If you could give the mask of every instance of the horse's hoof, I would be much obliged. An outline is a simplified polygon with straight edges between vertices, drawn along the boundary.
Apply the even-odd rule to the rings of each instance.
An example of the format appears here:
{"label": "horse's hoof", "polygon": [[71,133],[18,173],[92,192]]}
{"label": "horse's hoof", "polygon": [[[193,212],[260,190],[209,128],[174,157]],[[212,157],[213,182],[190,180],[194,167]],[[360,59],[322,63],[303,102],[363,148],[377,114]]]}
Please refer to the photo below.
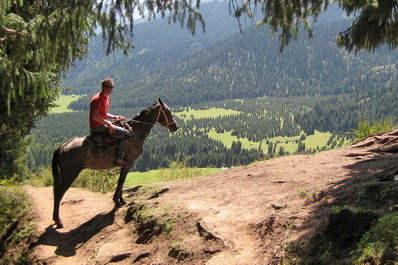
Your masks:
{"label": "horse's hoof", "polygon": [[127,204],[123,199],[116,199],[118,200],[114,200],[115,204],[115,208],[119,208]]}
{"label": "horse's hoof", "polygon": [[61,223],[57,223],[56,225],[56,229],[59,229],[64,228],[64,225]]}

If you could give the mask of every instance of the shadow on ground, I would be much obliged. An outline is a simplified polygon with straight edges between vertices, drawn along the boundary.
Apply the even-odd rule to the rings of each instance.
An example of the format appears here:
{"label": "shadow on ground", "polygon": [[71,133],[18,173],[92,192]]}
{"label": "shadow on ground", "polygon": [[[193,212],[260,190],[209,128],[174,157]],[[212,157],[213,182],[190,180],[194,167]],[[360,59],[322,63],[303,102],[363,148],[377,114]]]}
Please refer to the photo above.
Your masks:
{"label": "shadow on ground", "polygon": [[76,254],[76,250],[83,245],[90,239],[97,234],[106,227],[112,225],[114,221],[115,217],[116,207],[110,211],[106,213],[102,213],[97,215],[90,220],[82,224],[76,228],[67,232],[61,232],[57,230],[52,226],[47,227],[45,232],[40,236],[38,240],[31,245],[31,248],[41,245],[56,246],[57,248],[55,252],[56,254],[61,256],[68,257],[72,256]]}

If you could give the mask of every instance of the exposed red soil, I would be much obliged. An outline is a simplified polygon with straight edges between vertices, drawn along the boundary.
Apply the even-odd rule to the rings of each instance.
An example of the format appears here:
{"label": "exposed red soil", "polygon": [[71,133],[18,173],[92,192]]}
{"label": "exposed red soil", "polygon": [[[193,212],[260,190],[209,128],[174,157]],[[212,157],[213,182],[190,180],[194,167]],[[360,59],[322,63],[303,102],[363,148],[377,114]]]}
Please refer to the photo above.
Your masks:
{"label": "exposed red soil", "polygon": [[[396,150],[397,130],[389,133],[372,136],[351,146],[336,150],[310,155],[300,155],[283,157],[227,170],[217,174],[187,180],[162,183],[154,187],[142,187],[136,192],[128,192],[124,194],[129,205],[118,209],[113,208],[112,194],[101,194],[73,188],[65,194],[60,214],[66,228],[55,230],[52,221],[52,188],[25,187],[32,198],[35,218],[38,230],[29,254],[30,261],[35,264],[181,264],[235,265],[276,264],[302,258],[314,263],[321,257],[319,246],[326,242],[331,206],[342,207],[346,205],[371,209],[380,215],[397,210],[398,198],[394,194],[379,201],[365,192],[367,183],[375,183],[385,189],[397,190],[396,174],[398,170]],[[148,222],[132,216],[144,203],[148,209],[156,210],[158,218]],[[340,255],[342,263],[347,259],[346,253],[342,247]],[[156,228],[156,221],[170,224]],[[156,198],[148,199],[158,191]]]}

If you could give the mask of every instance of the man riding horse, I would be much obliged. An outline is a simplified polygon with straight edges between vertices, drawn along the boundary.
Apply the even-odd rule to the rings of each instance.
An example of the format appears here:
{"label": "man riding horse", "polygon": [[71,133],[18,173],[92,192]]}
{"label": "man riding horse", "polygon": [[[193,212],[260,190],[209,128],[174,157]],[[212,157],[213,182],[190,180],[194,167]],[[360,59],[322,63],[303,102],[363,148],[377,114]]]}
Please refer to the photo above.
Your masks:
{"label": "man riding horse", "polygon": [[[114,160],[118,151],[116,145],[112,145],[102,150],[90,135],[71,139],[67,141],[56,149],[53,154],[52,165],[54,184],[54,203],[53,218],[58,228],[62,228],[63,224],[59,216],[60,204],[65,193],[71,186],[83,169],[92,169],[97,170],[108,169],[114,167]],[[131,166],[136,159],[143,153],[144,147],[144,143],[154,126],[160,126],[166,128],[171,132],[176,132],[179,128],[173,116],[170,108],[159,98],[154,104],[146,108],[136,115],[133,119],[125,121],[124,124],[131,132],[132,137],[124,138],[125,144],[129,148],[124,148],[125,151],[124,158],[128,166],[122,166],[120,172],[119,178],[113,198],[116,208],[126,204],[122,194],[123,186]],[[109,106],[109,101],[106,106],[105,111],[99,122],[104,122],[105,132],[111,131],[114,136],[117,129],[110,123],[106,123],[106,118],[116,118],[118,117],[107,113]],[[114,83],[105,82],[102,89],[112,89],[104,86],[105,85],[110,86]],[[97,107],[93,106],[94,113]],[[110,95],[108,91],[106,95]],[[154,124],[159,123],[160,125]]]}
{"label": "man riding horse", "polygon": [[125,167],[130,167],[128,161],[124,161],[125,150],[127,150],[129,142],[127,139],[132,135],[128,130],[113,124],[107,119],[120,120],[125,120],[124,116],[118,116],[108,113],[108,110],[110,106],[110,99],[109,95],[113,92],[114,84],[114,80],[110,78],[105,78],[107,79],[102,80],[101,87],[101,92],[97,93],[90,101],[90,116],[89,114],[90,129],[92,134],[99,133],[104,133],[109,132],[110,137],[115,138],[121,140],[118,146],[117,154],[114,162],[116,166]]}

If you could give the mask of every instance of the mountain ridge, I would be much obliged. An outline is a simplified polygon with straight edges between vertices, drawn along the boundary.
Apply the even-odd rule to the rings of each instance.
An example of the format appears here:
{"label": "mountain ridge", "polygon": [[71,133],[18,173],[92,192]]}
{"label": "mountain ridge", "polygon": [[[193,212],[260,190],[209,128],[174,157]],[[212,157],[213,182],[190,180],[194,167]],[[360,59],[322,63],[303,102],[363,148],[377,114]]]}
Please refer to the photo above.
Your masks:
{"label": "mountain ridge", "polygon": [[[120,80],[120,72],[116,79],[116,84],[120,83],[119,89],[114,94],[113,106],[121,108],[130,108],[140,106],[141,102],[145,102],[161,97],[174,106],[183,106],[230,99],[253,98],[267,96],[273,97],[335,95],[367,92],[378,87],[395,83],[398,79],[397,73],[394,62],[398,59],[398,55],[384,47],[372,54],[365,52],[351,54],[338,48],[332,38],[337,31],[345,28],[348,24],[347,19],[343,21],[319,25],[313,28],[316,35],[313,39],[304,38],[290,44],[283,53],[279,53],[279,42],[276,35],[270,35],[268,29],[264,28],[257,29],[247,28],[244,35],[237,33],[210,45],[204,50],[183,57],[163,67],[153,69],[137,78],[127,78],[128,82]],[[88,96],[70,105],[74,110],[82,110],[87,109]]]}

